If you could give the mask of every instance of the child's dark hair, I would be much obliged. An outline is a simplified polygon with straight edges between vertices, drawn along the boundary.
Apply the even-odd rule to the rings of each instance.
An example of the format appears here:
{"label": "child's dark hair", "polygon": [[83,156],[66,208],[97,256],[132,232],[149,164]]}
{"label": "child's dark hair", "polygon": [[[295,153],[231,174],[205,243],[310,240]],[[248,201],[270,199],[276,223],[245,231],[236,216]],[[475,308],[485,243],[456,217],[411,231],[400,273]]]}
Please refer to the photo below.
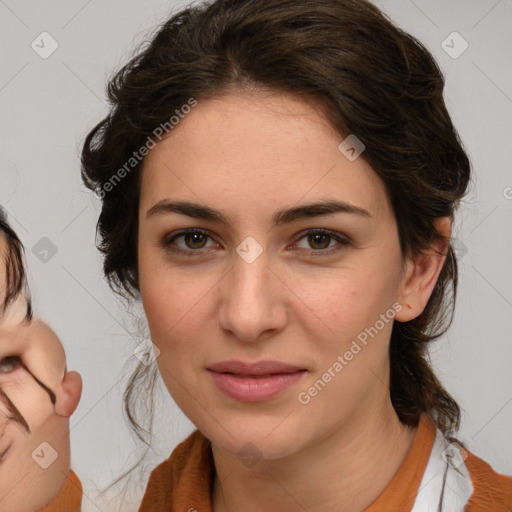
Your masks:
{"label": "child's dark hair", "polygon": [[[97,228],[100,239],[98,247],[104,256],[104,272],[113,290],[127,299],[138,298],[137,242],[141,163],[128,170],[126,164],[164,122],[192,98],[201,103],[201,99],[232,91],[265,89],[286,93],[323,106],[326,118],[341,135],[354,134],[367,146],[363,155],[384,183],[396,217],[403,260],[428,249],[440,235],[433,222],[442,216],[454,220],[454,213],[470,182],[470,163],[443,100],[444,78],[431,53],[416,39],[396,26],[375,6],[367,0],[218,0],[189,7],[169,18],[141,51],[114,75],[107,87],[111,112],[87,135],[82,152],[82,179],[103,201]],[[459,429],[460,408],[435,375],[428,358],[427,345],[446,331],[453,319],[458,276],[456,255],[450,244],[442,271],[424,311],[412,321],[394,323],[390,345],[390,399],[402,423],[417,426],[421,412],[431,417],[444,433]],[[158,368],[139,363],[124,394],[125,408],[133,430],[140,438],[144,430],[135,416],[139,390],[145,390],[140,405],[148,406],[148,388],[152,390]],[[123,169],[121,180],[111,181]]]}
{"label": "child's dark hair", "polygon": [[8,222],[7,215],[3,207],[0,205],[0,235],[6,242],[6,251],[0,251],[2,267],[5,271],[5,290],[0,290],[0,295],[3,299],[0,303],[0,319],[4,315],[8,308],[18,297],[23,292],[27,300],[27,308],[24,322],[31,322],[33,315],[32,304],[28,288],[26,274],[24,259],[24,248],[22,243],[17,235]]}

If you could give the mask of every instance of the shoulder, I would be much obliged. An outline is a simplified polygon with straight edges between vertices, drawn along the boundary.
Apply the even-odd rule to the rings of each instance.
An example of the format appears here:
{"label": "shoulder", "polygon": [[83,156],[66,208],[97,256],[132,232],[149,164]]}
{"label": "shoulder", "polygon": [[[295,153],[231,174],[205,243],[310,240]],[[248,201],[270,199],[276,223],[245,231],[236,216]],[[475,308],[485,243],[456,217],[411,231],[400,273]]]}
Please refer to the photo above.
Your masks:
{"label": "shoulder", "polygon": [[58,496],[55,497],[54,500],[38,511],[41,512],[61,512],[64,510],[68,512],[80,512],[81,508],[83,490],[82,485],[80,480],[73,470],[70,470],[67,476],[65,483]]}
{"label": "shoulder", "polygon": [[512,477],[497,473],[489,464],[472,453],[462,442],[455,438],[446,436],[437,428],[434,440],[430,453],[417,493],[412,512],[423,512],[427,510],[439,510],[473,512],[512,512]]}
{"label": "shoulder", "polygon": [[152,512],[172,506],[177,510],[181,510],[180,505],[182,501],[190,503],[192,499],[195,503],[206,502],[210,499],[211,491],[211,478],[213,470],[210,442],[200,431],[196,430],[176,447],[169,458],[157,466],[151,473],[140,508],[138,512]]}
{"label": "shoulder", "polygon": [[512,512],[512,477],[498,473],[486,462],[469,451],[464,449],[466,457],[464,461],[470,475],[474,487],[474,491],[467,505],[465,512],[486,512],[490,510],[497,512]]}
{"label": "shoulder", "polygon": [[199,470],[205,470],[209,464],[209,459],[210,443],[200,431],[196,430],[185,439],[185,440],[178,444],[171,454],[171,456],[153,470],[151,477],[158,479],[164,478],[168,481],[170,477],[173,481],[178,477],[183,476],[187,476],[191,473],[195,473]]}
{"label": "shoulder", "polygon": [[168,459],[167,459],[157,466],[151,473],[151,477],[156,478],[171,476],[182,472],[190,462],[192,456],[201,456],[206,446],[205,438],[197,429],[175,447]]}

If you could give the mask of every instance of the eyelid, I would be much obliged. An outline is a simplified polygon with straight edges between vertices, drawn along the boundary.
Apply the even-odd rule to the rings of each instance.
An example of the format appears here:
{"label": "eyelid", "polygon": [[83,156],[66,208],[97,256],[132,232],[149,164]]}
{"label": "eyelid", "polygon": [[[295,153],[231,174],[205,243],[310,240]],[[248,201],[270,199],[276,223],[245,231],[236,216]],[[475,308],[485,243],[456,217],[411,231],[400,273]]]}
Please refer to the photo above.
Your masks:
{"label": "eyelid", "polygon": [[[181,230],[177,231],[163,237],[162,241],[162,245],[164,249],[168,249],[176,253],[184,254],[199,253],[197,254],[203,253],[207,250],[211,249],[211,247],[196,249],[184,249],[176,247],[172,247],[172,244],[175,239],[190,233],[198,233],[204,235],[209,238],[213,240],[212,234],[207,230],[199,228],[186,228]],[[218,246],[221,245],[216,242]]]}
{"label": "eyelid", "polygon": [[297,241],[303,238],[308,235],[320,233],[321,234],[327,235],[333,238],[342,240],[345,242],[351,242],[351,239],[346,235],[342,233],[332,230],[325,228],[307,228],[297,234]]}
{"label": "eyelid", "polygon": [[338,246],[332,247],[328,249],[321,249],[317,250],[311,249],[299,249],[313,256],[326,256],[338,252],[342,248],[352,244],[352,240],[347,235],[325,228],[310,228],[298,233],[296,241],[292,244],[295,244],[304,238],[310,235],[319,234],[325,235],[338,242]]}
{"label": "eyelid", "polygon": [[23,361],[19,355],[9,355],[4,357],[0,358],[0,366],[4,361],[8,360],[12,360],[17,361],[17,363],[13,370],[12,370],[8,372],[1,372],[0,370],[0,375],[5,374],[9,375],[13,373],[17,370],[24,367]]}
{"label": "eyelid", "polygon": [[[196,249],[184,249],[171,246],[174,240],[189,233],[199,233],[213,240],[218,245],[213,236],[209,231],[201,228],[186,228],[164,236],[161,243],[164,249],[172,250],[172,252],[179,253],[184,255],[201,254],[212,249],[212,247],[207,247]],[[308,228],[298,233],[295,240],[292,244],[293,245],[309,235],[318,234],[322,234],[328,236],[338,242],[338,246],[345,247],[352,244],[351,238],[344,234],[325,228]],[[299,251],[304,251],[314,256],[328,255],[338,251],[341,247],[336,247],[328,249],[321,249],[315,250],[299,249]]]}
{"label": "eyelid", "polygon": [[0,386],[5,383],[13,383],[20,382],[25,378],[28,372],[20,355],[11,355],[0,358],[0,368],[1,368],[1,363],[7,359],[15,359],[19,362],[13,362],[14,368],[9,371],[3,371],[0,369]]}

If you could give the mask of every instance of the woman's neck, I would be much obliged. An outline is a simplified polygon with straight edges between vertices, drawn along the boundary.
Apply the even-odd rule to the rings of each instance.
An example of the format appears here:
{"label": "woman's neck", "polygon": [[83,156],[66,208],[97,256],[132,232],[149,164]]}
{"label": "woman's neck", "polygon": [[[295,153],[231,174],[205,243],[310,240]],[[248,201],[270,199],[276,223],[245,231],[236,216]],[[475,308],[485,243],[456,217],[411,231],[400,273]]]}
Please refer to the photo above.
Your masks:
{"label": "woman's neck", "polygon": [[417,429],[407,427],[400,422],[392,406],[389,402],[378,415],[370,411],[360,411],[338,430],[314,445],[283,459],[271,460],[260,460],[250,468],[241,464],[239,460],[212,445],[216,471],[213,494],[213,512],[229,512],[240,510],[247,512],[278,512],[285,510],[292,512],[359,512],[372,504],[386,488],[405,459],[413,442]]}

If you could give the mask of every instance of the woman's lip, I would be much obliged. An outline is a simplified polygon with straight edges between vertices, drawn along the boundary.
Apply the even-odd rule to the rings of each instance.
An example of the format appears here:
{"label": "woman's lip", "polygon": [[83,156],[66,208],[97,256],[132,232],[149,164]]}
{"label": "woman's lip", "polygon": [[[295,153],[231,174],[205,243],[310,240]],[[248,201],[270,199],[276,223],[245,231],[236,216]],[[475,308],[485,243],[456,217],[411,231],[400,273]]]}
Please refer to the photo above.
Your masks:
{"label": "woman's lip", "polygon": [[233,360],[216,363],[208,366],[207,369],[220,373],[227,373],[243,375],[251,375],[255,376],[260,375],[268,375],[294,373],[304,369],[303,367],[292,365],[278,361],[267,360],[251,363],[240,361]]}
{"label": "woman's lip", "polygon": [[208,370],[218,388],[233,399],[244,402],[255,402],[269,399],[284,391],[301,379],[306,370],[300,370],[288,373],[279,373],[268,375],[245,375],[230,373],[223,373],[211,370]]}

